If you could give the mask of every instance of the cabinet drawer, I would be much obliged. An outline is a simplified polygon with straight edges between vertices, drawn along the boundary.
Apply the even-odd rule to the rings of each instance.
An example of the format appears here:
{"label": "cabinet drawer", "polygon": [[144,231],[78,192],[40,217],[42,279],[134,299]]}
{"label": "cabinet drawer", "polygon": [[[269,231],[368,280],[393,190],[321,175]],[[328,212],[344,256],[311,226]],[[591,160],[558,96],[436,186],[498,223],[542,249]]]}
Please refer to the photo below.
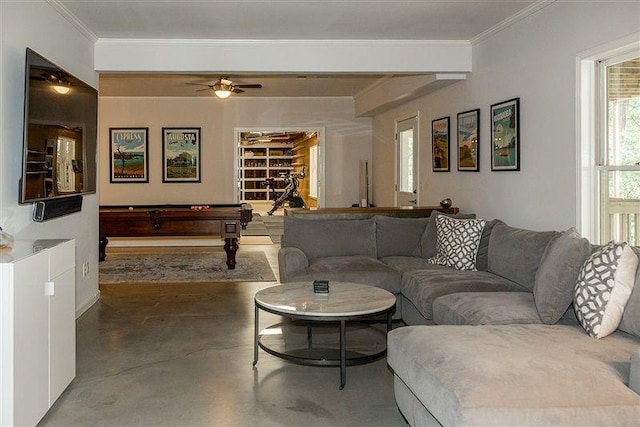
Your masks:
{"label": "cabinet drawer", "polygon": [[49,275],[50,279],[53,279],[66,271],[75,267],[75,240],[71,240],[55,247],[50,250],[49,265]]}

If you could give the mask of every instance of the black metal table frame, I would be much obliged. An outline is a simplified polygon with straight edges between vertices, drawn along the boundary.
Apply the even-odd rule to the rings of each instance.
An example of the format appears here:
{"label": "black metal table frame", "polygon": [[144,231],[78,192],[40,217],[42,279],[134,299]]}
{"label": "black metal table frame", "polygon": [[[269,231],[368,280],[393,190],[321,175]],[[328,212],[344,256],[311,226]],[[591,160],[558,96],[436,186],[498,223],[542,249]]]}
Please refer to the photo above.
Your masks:
{"label": "black metal table frame", "polygon": [[[387,325],[387,333],[392,330],[392,316],[395,310],[395,304],[385,309],[370,313],[356,315],[338,316],[324,316],[287,313],[267,307],[255,301],[254,347],[254,356],[253,367],[258,363],[258,348],[262,348],[266,352],[272,355],[297,364],[312,366],[340,366],[340,390],[343,390],[346,382],[346,366],[353,366],[365,364],[379,359],[387,353],[386,345],[382,351],[368,355],[352,358],[346,358],[346,323],[374,319],[386,315]],[[309,348],[311,348],[312,342],[311,326],[313,322],[332,323],[340,323],[340,359],[314,359],[299,357],[271,349],[261,342],[259,334],[259,310],[294,320],[301,320],[310,322],[307,326],[307,337]]]}

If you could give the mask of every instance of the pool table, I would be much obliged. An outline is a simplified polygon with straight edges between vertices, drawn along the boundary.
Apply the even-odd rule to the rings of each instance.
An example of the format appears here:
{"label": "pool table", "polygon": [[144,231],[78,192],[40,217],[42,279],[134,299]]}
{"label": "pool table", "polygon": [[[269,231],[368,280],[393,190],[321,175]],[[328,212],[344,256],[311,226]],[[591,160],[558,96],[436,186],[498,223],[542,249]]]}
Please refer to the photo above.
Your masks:
{"label": "pool table", "polygon": [[105,260],[108,237],[143,237],[166,236],[218,236],[226,241],[224,247],[227,256],[227,263],[228,269],[235,269],[236,262],[235,257],[238,247],[238,240],[240,236],[240,228],[245,229],[247,225],[252,219],[252,208],[250,204],[205,205],[198,205],[196,209],[189,205],[164,205],[100,206],[99,213],[99,261]]}

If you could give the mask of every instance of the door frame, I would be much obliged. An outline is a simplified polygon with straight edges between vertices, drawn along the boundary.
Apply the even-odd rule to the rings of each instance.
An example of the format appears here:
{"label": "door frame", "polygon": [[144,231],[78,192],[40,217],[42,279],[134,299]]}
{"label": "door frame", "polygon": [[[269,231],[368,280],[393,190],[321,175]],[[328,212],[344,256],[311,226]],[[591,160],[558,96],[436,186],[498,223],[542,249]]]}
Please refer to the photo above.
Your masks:
{"label": "door frame", "polygon": [[417,111],[394,118],[394,132],[393,136],[394,140],[394,206],[398,206],[398,196],[400,183],[398,182],[399,174],[399,129],[399,123],[408,120],[415,119],[414,146],[414,174],[416,181],[414,184],[416,191],[416,206],[420,206],[420,191],[422,186],[420,179],[420,113],[418,109]]}
{"label": "door frame", "polygon": [[263,127],[238,127],[234,128],[234,180],[233,178],[235,204],[240,202],[240,170],[239,166],[240,158],[240,136],[241,132],[317,132],[318,136],[318,194],[317,201],[318,207],[325,207],[325,188],[324,184],[325,170],[325,127],[271,127],[265,126]]}

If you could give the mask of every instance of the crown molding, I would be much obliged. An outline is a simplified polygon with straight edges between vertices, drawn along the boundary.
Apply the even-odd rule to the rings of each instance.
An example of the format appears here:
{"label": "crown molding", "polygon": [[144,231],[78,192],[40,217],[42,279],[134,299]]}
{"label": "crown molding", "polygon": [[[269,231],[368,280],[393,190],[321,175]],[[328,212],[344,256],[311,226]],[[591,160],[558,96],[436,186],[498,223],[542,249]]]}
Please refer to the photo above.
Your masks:
{"label": "crown molding", "polygon": [[94,33],[81,21],[58,0],[45,0],[49,5],[68,21],[84,36],[90,41],[95,44],[99,40],[98,36]]}
{"label": "crown molding", "polygon": [[469,40],[472,46],[479,43],[508,28],[518,22],[523,20],[533,14],[555,2],[557,0],[538,0],[530,5],[492,27]]}
{"label": "crown molding", "polygon": [[252,46],[258,45],[281,46],[313,46],[317,47],[328,46],[336,47],[341,46],[349,47],[368,46],[401,47],[465,47],[470,46],[469,40],[336,40],[332,39],[328,40],[295,39],[281,40],[257,39],[165,39],[161,38],[145,39],[134,38],[130,39],[124,38],[98,38],[96,44],[103,46],[168,46],[225,47]]}

